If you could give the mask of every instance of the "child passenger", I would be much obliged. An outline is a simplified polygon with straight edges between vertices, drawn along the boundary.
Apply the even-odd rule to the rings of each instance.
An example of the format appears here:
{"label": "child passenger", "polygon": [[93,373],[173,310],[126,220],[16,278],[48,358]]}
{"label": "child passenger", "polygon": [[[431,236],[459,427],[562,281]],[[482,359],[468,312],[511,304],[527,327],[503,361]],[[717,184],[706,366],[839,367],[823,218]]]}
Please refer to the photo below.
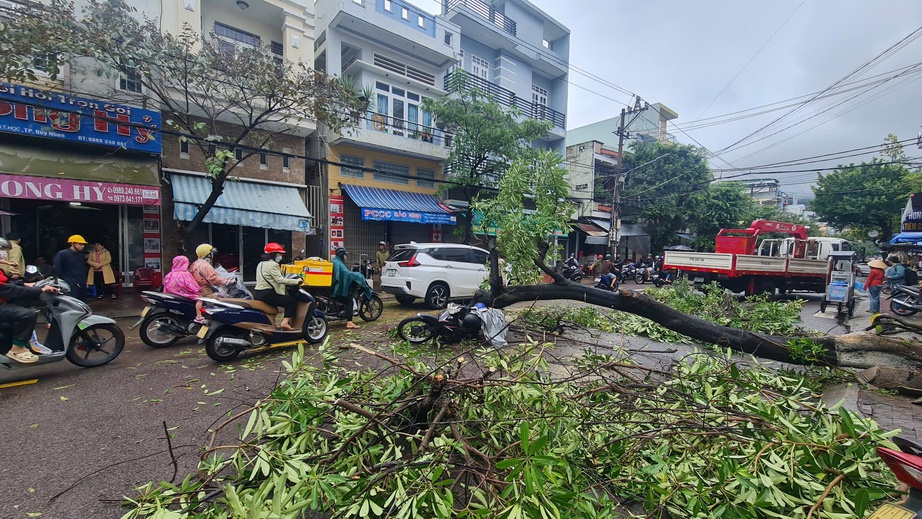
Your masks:
{"label": "child passenger", "polygon": [[[187,257],[180,255],[173,258],[171,272],[166,275],[164,279],[164,292],[170,294],[176,295],[192,299],[198,298],[201,294],[201,289],[189,270],[190,263]],[[204,323],[201,312],[202,302],[198,299],[195,306],[196,310],[196,318],[193,320],[197,323]]]}

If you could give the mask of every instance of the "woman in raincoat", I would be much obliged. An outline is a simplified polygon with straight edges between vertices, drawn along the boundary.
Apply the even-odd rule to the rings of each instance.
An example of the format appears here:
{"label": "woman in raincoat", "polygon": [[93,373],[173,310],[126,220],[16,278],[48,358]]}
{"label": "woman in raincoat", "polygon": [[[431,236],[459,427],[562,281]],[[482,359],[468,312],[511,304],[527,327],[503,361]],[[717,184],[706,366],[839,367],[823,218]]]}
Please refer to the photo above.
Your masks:
{"label": "woman in raincoat", "polygon": [[110,293],[112,299],[116,299],[116,294],[114,289],[107,289],[107,287],[113,286],[116,282],[114,272],[111,266],[112,259],[111,254],[101,243],[95,243],[93,250],[89,252],[86,262],[89,266],[86,284],[87,286],[94,285],[96,288],[97,299],[103,299],[107,293]]}

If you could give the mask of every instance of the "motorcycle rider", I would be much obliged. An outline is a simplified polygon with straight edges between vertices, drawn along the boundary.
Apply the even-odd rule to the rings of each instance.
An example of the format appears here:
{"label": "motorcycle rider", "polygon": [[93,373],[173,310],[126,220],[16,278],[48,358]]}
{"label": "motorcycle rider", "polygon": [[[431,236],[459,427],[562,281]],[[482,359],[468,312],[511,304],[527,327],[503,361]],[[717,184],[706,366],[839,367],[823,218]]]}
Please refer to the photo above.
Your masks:
{"label": "motorcycle rider", "polygon": [[[189,270],[189,261],[187,257],[183,255],[177,255],[172,262],[172,270],[164,277],[163,290],[164,293],[176,295],[190,299],[197,299],[201,294],[201,288],[196,281]],[[202,307],[202,301],[197,300],[195,305],[196,315],[194,322],[199,324],[203,324],[204,320],[201,313]]]}
{"label": "motorcycle rider", "polygon": [[218,275],[212,264],[214,254],[218,250],[209,244],[203,243],[196,247],[195,251],[198,259],[191,265],[190,270],[195,280],[201,288],[201,293],[202,297],[214,297],[214,287],[224,286],[235,282],[235,280],[222,277]]}
{"label": "motorcycle rider", "polygon": [[579,262],[576,258],[574,253],[571,253],[565,263],[566,266],[572,268],[577,268],[577,270],[580,266]]}
{"label": "motorcycle rider", "polygon": [[286,251],[279,243],[271,242],[266,244],[262,260],[257,266],[256,276],[257,280],[254,291],[254,299],[261,301],[273,306],[284,308],[284,317],[279,327],[282,330],[291,330],[291,319],[297,314],[297,300],[288,293],[288,287],[300,285],[302,281],[300,278],[286,278],[281,271],[280,264]]}
{"label": "motorcycle rider", "polygon": [[898,285],[905,285],[905,268],[902,264],[899,257],[895,255],[892,255],[887,258],[887,263],[891,266],[885,270],[885,277],[886,281],[890,287],[894,287]]}
{"label": "motorcycle rider", "polygon": [[68,245],[68,249],[63,249],[56,254],[53,260],[54,272],[69,285],[71,291],[70,295],[84,301],[86,298],[86,285],[87,271],[86,258],[82,251],[88,242],[80,235],[76,234],[70,236],[67,241]]}
{"label": "motorcycle rider", "polygon": [[[5,274],[0,270],[0,322],[12,324],[12,346],[5,356],[15,361],[26,364],[38,362],[39,357],[29,350],[30,342],[34,335],[38,312],[36,310],[15,304],[13,300],[29,300],[38,298],[42,292],[58,292],[53,286],[48,285],[39,289],[32,287],[9,283]],[[10,242],[4,238],[0,238],[0,250],[10,250],[11,246]],[[41,346],[45,350],[41,353],[51,353],[48,349]]]}
{"label": "motorcycle rider", "polygon": [[339,247],[335,249],[335,256],[333,260],[333,284],[332,297],[339,302],[340,302],[343,308],[343,320],[346,321],[346,329],[353,329],[360,328],[352,322],[353,316],[353,299],[351,293],[351,287],[352,283],[363,283],[365,278],[356,272],[352,272],[346,265],[346,259],[348,255],[348,251],[343,247]]}

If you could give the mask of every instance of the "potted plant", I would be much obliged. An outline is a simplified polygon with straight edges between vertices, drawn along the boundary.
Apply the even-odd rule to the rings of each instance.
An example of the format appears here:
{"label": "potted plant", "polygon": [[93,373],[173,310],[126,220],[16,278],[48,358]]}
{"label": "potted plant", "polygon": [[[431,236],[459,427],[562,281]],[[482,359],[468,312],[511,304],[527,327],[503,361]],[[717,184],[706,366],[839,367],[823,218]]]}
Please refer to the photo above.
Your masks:
{"label": "potted plant", "polygon": [[364,111],[374,110],[375,106],[374,99],[375,98],[374,89],[369,85],[364,85],[359,95],[359,98],[362,103]]}

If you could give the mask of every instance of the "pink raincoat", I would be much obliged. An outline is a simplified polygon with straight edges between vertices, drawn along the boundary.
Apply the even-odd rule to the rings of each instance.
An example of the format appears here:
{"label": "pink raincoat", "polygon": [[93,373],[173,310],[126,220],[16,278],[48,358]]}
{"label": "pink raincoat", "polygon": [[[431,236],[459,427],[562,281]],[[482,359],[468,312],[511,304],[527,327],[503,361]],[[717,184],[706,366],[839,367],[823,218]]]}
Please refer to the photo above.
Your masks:
{"label": "pink raincoat", "polygon": [[171,272],[166,275],[164,279],[164,292],[189,298],[195,298],[201,295],[201,288],[189,271],[189,260],[184,256],[179,255],[173,259]]}

